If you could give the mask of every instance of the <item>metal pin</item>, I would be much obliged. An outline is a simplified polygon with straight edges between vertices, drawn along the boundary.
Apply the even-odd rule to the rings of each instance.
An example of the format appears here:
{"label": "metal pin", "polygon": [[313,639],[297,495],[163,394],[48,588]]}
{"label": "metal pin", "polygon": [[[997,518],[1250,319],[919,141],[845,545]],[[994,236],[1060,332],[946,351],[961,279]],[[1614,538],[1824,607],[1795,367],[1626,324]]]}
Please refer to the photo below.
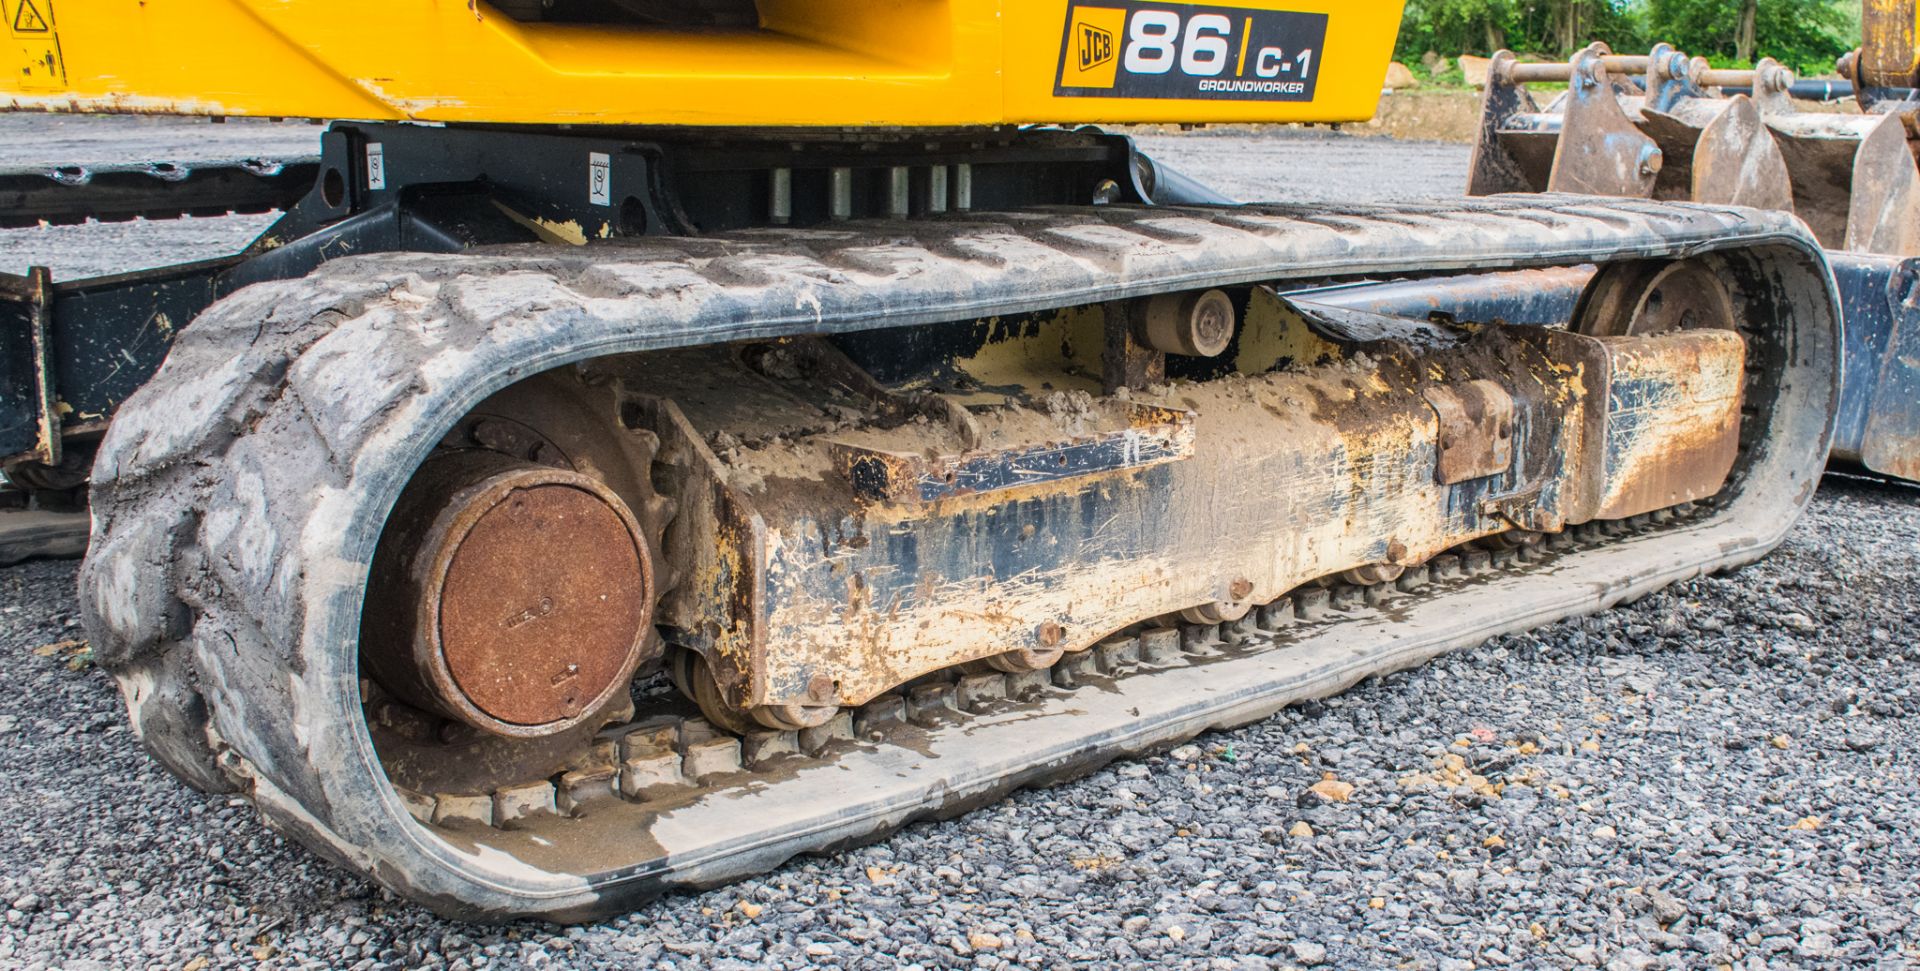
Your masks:
{"label": "metal pin", "polygon": [[887,215],[892,218],[903,218],[910,214],[910,168],[896,165],[888,170]]}
{"label": "metal pin", "polygon": [[838,221],[850,219],[852,214],[852,178],[851,169],[846,167],[837,167],[830,170],[829,179],[829,214],[831,219]]}
{"label": "metal pin", "polygon": [[790,224],[792,212],[792,190],[791,169],[782,167],[773,169],[770,174],[769,197],[769,221],[777,226]]}
{"label": "metal pin", "polygon": [[930,213],[942,213],[948,210],[948,169],[944,166],[931,166],[928,171],[926,211]]}

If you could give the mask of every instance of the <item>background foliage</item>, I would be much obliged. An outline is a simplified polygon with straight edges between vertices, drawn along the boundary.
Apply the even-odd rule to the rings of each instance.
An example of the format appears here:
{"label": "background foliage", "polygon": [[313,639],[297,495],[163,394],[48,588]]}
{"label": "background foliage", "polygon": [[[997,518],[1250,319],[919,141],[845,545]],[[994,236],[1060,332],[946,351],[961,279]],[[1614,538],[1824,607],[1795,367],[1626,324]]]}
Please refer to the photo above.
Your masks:
{"label": "background foliage", "polygon": [[1447,58],[1462,53],[1486,56],[1501,48],[1558,59],[1594,41],[1604,41],[1620,52],[1640,52],[1663,40],[1692,55],[1708,57],[1720,66],[1748,66],[1757,57],[1773,56],[1805,76],[1831,74],[1835,58],[1859,45],[1859,0],[1409,0],[1398,43],[1398,58],[1416,65],[1428,50]]}

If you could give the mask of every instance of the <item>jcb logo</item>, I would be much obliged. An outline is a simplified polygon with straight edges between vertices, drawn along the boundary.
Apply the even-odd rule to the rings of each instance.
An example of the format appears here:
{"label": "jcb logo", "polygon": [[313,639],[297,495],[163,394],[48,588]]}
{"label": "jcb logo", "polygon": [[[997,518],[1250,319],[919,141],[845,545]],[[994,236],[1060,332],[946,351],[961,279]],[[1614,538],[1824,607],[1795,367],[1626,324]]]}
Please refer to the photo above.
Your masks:
{"label": "jcb logo", "polygon": [[1080,70],[1084,72],[1106,63],[1114,57],[1114,34],[1110,31],[1082,22],[1076,25],[1079,36],[1078,57]]}
{"label": "jcb logo", "polygon": [[1218,3],[1181,0],[1107,0],[1100,6],[1069,5],[1062,38],[1056,96],[1082,97],[1312,101],[1329,22],[1329,14],[1222,6]]}
{"label": "jcb logo", "polygon": [[1113,87],[1118,66],[1118,41],[1126,25],[1127,9],[1106,7],[1073,6],[1069,12],[1069,29],[1062,50],[1062,83],[1081,88],[1104,89]]}

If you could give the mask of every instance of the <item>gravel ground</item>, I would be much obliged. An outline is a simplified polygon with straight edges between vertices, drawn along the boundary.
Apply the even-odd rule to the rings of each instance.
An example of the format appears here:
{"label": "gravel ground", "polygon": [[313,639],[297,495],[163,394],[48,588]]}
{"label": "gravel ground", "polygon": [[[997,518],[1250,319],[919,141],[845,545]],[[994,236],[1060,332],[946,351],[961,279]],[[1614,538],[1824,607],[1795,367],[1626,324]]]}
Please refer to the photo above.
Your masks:
{"label": "gravel ground", "polygon": [[1466,183],[1472,147],[1454,143],[1406,141],[1345,135],[1322,129],[1253,129],[1229,125],[1179,134],[1136,134],[1136,144],[1152,157],[1193,176],[1235,200],[1308,203],[1398,202],[1460,195]]}
{"label": "gravel ground", "polygon": [[[78,648],[71,563],[32,563],[0,572],[0,854],[0,967],[602,968],[659,967],[1054,967],[1072,963],[1200,967],[1908,967],[1920,962],[1920,851],[1908,835],[1920,814],[1913,748],[1920,679],[1920,489],[1830,477],[1807,517],[1775,556],[1736,575],[1697,580],[1613,612],[1495,641],[1249,727],[1044,791],[1026,792],[955,821],[915,825],[879,846],[794,862],[767,877],[704,894],[673,896],[619,920],[579,928],[448,923],[339,872],[263,829],[245,803],[190,792],[139,752],[111,684]],[[1364,198],[1460,184],[1463,150],[1336,137],[1210,133],[1142,138],[1172,162],[1240,197]],[[182,258],[178,239],[127,245],[42,230],[0,234],[0,271],[38,261],[110,268]],[[1315,793],[1328,778],[1354,787],[1342,802]]]}

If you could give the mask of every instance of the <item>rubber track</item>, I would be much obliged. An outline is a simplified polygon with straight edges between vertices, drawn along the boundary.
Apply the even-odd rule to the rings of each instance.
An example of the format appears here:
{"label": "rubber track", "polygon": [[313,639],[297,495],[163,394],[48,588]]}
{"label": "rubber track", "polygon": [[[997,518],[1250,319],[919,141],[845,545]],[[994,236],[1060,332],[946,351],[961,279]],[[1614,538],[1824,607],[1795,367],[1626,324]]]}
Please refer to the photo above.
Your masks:
{"label": "rubber track", "polygon": [[286,208],[306,193],[320,175],[318,156],[278,159],[244,159],[190,163],[157,162],[103,165],[69,165],[0,171],[0,229],[37,227],[42,221],[58,225],[80,224],[91,218],[103,222],[121,222],[139,218],[157,220],[236,213],[263,213]]}
{"label": "rubber track", "polygon": [[[1830,414],[1838,312],[1816,242],[1786,214],[1706,207],[1534,196],[1396,208],[1059,209],[692,238],[610,242],[577,249],[509,247],[448,256],[399,254],[334,260],[303,280],[256,285],[220,301],[182,332],[166,364],[119,412],[101,448],[93,478],[94,543],[81,575],[81,604],[97,660],[118,678],[138,732],[158,757],[198,788],[247,792],[270,823],[324,854],[445,912],[466,916],[537,914],[567,919],[608,912],[666,888],[735,878],[800,853],[882,835],[907,821],[1205,730],[1261,717],[1290,701],[1505,630],[1535,625],[1699,572],[1755,558],[1777,541],[1808,497],[1826,447],[1822,403]],[[763,815],[744,844],[679,850],[605,885],[463,857],[413,823],[380,772],[361,720],[355,644],[367,566],[391,501],[444,430],[488,393],[540,370],[602,355],[787,334],[839,332],[1027,312],[1173,290],[1331,276],[1490,269],[1686,254],[1740,245],[1769,248],[1795,267],[1777,287],[1811,310],[1783,350],[1795,405],[1779,418],[1741,510],[1632,569],[1608,567],[1551,607],[1511,593],[1469,624],[1454,604],[1441,637],[1380,630],[1391,651],[1213,708],[1168,708],[1156,729],[1105,729],[1070,739],[1072,757],[1043,757],[1026,766],[946,763],[951,777],[870,814],[825,812],[820,822],[784,828],[785,811]]]}

